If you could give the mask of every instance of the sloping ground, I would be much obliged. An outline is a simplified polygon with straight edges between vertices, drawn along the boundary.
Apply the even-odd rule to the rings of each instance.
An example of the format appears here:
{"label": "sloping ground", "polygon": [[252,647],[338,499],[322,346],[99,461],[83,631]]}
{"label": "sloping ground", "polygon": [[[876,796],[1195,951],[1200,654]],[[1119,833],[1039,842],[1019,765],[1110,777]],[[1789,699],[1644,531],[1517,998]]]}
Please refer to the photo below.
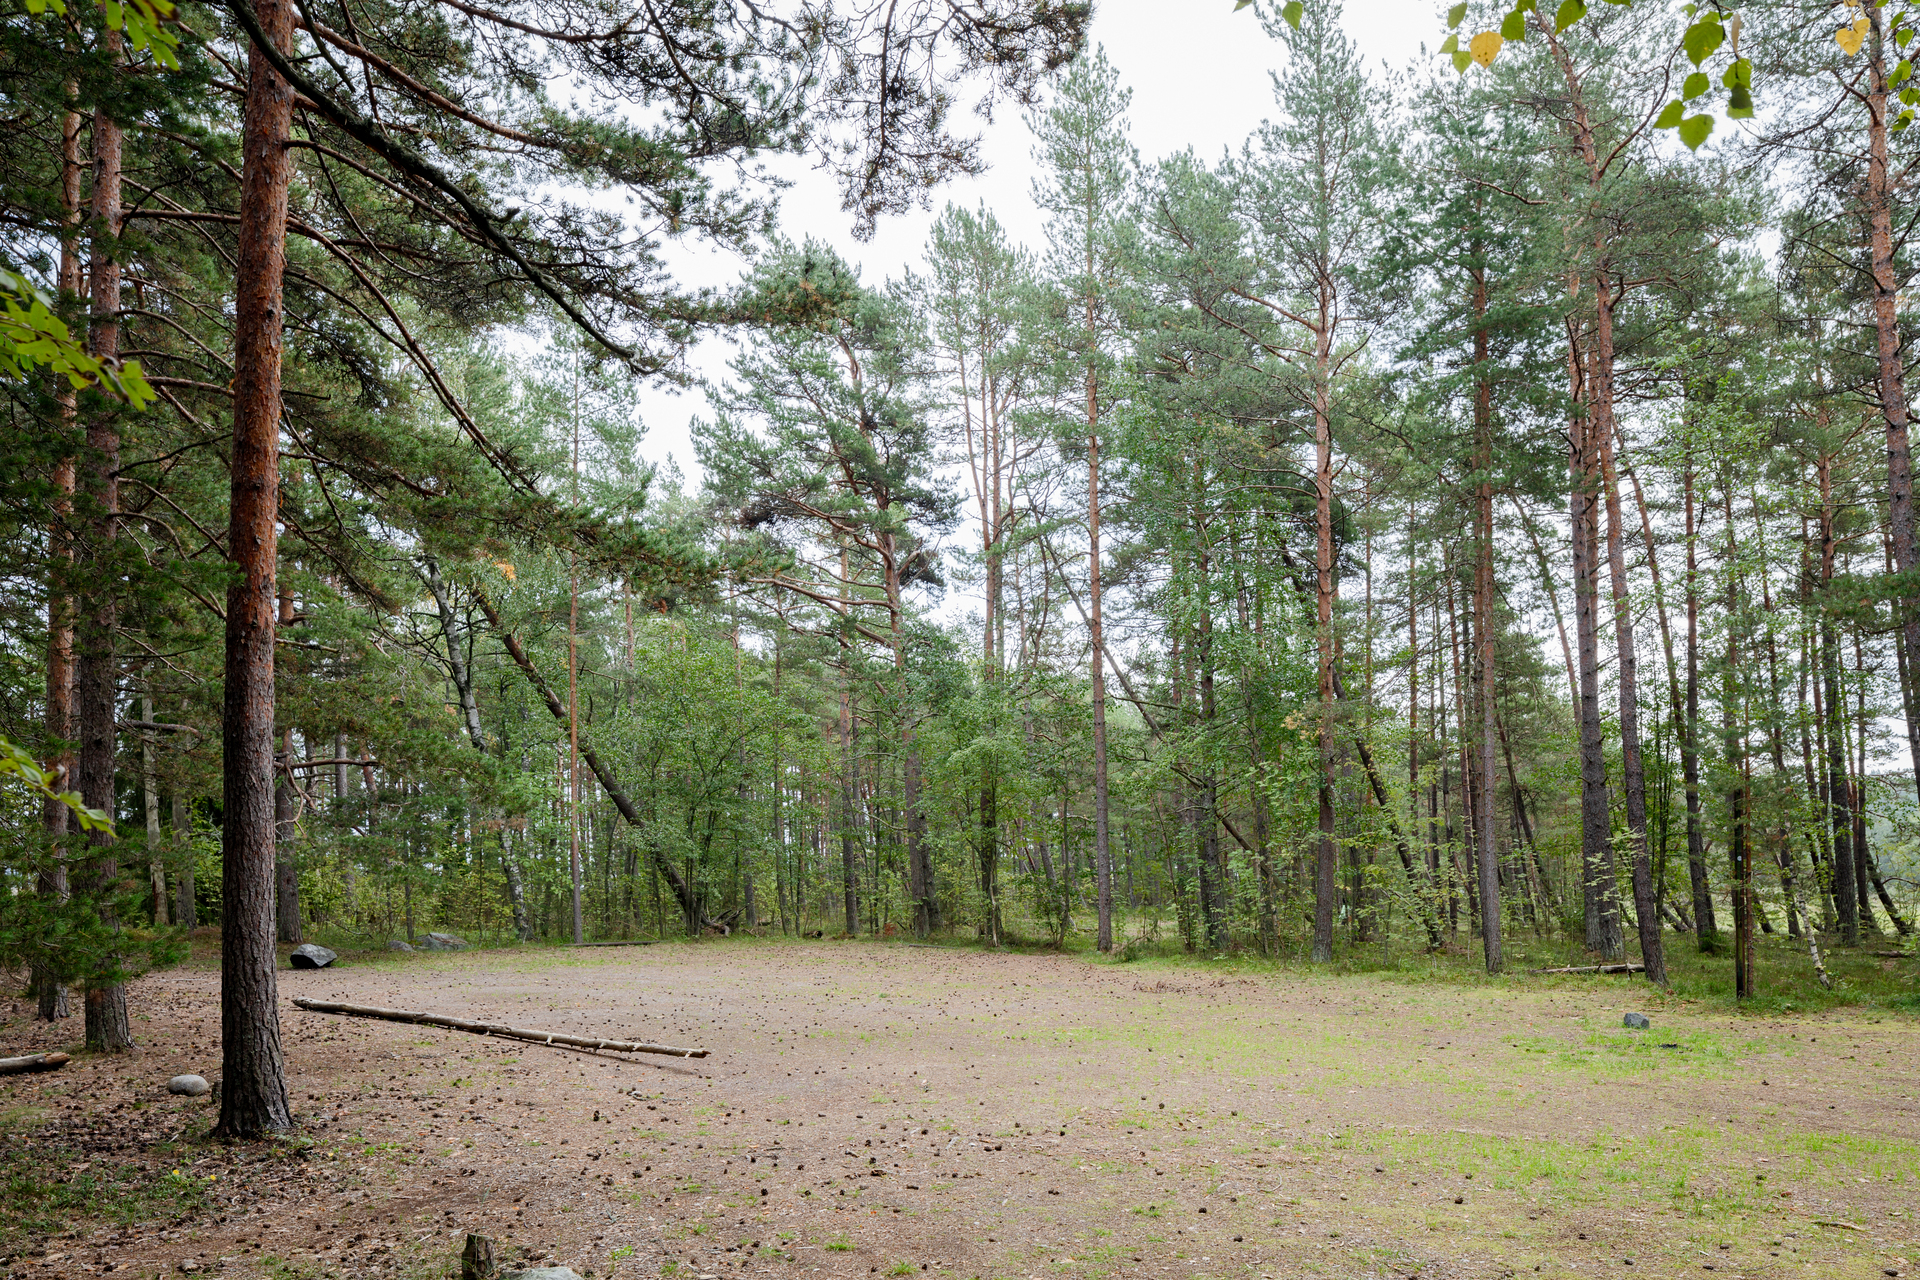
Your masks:
{"label": "sloping ground", "polygon": [[[166,1098],[163,1081],[183,1069],[217,1074],[217,974],[191,969],[147,977],[132,990],[141,1053],[0,1082],[5,1137],[47,1178],[147,1193],[146,1221],[0,1244],[5,1275],[174,1274],[187,1262],[225,1276],[448,1276],[466,1231],[597,1276],[1275,1277],[1359,1277],[1920,1275],[1920,1107],[1914,1020],[1842,1013],[1788,1022],[1710,1014],[1618,979],[1517,980],[1504,987],[1426,986],[1379,978],[1284,974],[1214,979],[1205,969],[866,944],[740,941],[608,950],[348,957],[334,970],[282,973],[281,999],[307,995],[708,1047],[706,1061],[630,1060],[284,1009],[291,1087],[309,1148],[267,1157],[196,1144],[213,1104]],[[35,1029],[17,1004],[2,1041],[10,1052],[70,1040],[78,1028]],[[1618,1029],[1627,1007],[1653,1015],[1650,1034]]]}

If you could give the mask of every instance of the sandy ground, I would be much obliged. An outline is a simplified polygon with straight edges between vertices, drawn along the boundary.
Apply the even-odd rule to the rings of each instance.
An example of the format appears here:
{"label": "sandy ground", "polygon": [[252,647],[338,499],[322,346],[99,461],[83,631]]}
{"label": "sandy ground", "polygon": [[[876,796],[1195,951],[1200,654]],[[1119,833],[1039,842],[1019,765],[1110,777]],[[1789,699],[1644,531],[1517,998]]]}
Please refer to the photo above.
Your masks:
{"label": "sandy ground", "polygon": [[[0,1259],[0,1275],[447,1277],[467,1231],[494,1236],[503,1254],[606,1276],[1268,1277],[1919,1276],[1920,1029],[1913,1020],[1842,1014],[1786,1023],[1707,1012],[1614,979],[1537,980],[1505,989],[1299,974],[1216,977],[1204,969],[882,944],[735,942],[622,949],[346,957],[332,970],[281,974],[288,1080],[306,1147],[281,1155],[198,1144],[215,1104],[163,1093],[176,1071],[218,1075],[217,973],[198,967],[151,975],[131,990],[140,1052],[0,1082],[1,1140],[49,1151],[51,1160],[143,1162],[150,1175],[209,1179],[210,1206],[184,1218],[69,1233]],[[294,1010],[296,994],[502,1020],[521,1026],[697,1045],[707,1060],[627,1059]],[[62,1045],[79,1029],[35,1027],[17,1003],[4,1026],[4,1052]],[[1627,1008],[1651,1012],[1651,1034],[1618,1030]]]}

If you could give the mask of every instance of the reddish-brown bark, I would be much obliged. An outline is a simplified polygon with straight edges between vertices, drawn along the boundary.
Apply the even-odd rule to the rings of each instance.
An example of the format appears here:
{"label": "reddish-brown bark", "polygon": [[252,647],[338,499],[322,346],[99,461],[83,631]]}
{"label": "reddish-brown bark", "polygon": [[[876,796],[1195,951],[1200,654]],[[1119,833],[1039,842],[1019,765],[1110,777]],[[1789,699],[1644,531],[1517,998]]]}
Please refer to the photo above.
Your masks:
{"label": "reddish-brown bark", "polygon": [[[114,409],[101,404],[88,420],[85,489],[87,504],[87,570],[78,622],[73,711],[80,743],[78,781],[85,804],[113,813],[117,748],[117,568],[119,433]],[[93,187],[90,213],[93,233],[88,271],[91,314],[88,337],[90,354],[105,362],[118,357],[121,278],[117,239],[122,224],[121,179],[123,136],[118,122],[101,110],[93,119]],[[85,992],[86,1045],[93,1051],[118,1052],[134,1048],[122,983],[94,980]],[[103,923],[117,931],[118,921],[111,901],[120,891],[120,872],[110,833],[93,831],[85,881]],[[118,56],[120,33],[109,31],[105,42],[110,55]]]}
{"label": "reddish-brown bark", "polygon": [[[289,147],[294,94],[258,48],[251,48],[243,136],[243,166],[236,280],[234,410],[228,549],[237,573],[227,595],[224,721],[222,995],[223,1082],[217,1135],[252,1139],[291,1126],[277,1007],[275,960],[274,662],[276,627],[278,456],[284,326],[283,287],[291,162]],[[283,51],[290,47],[295,17],[290,0],[259,0],[254,9],[264,33]]]}
{"label": "reddish-brown bark", "polygon": [[[75,461],[69,454],[56,462],[50,477],[55,494],[49,529],[48,636],[44,727],[48,742],[60,744],[51,760],[61,789],[72,787],[77,775],[77,757],[69,746],[74,732],[74,617],[69,585],[73,555],[71,522],[75,484]],[[81,134],[83,118],[77,110],[64,114],[62,134],[62,205],[64,226],[57,288],[64,304],[79,296],[84,283],[78,240],[83,212]],[[63,840],[69,830],[69,807],[49,797],[43,804],[42,821],[53,859],[37,877],[36,893],[64,901],[69,889]],[[35,964],[30,982],[37,997],[37,1017],[50,1022],[69,1015],[67,989],[49,966]],[[70,442],[77,428],[77,393],[65,379],[59,379],[56,392],[58,420],[63,443]],[[69,83],[69,97],[78,90]]]}

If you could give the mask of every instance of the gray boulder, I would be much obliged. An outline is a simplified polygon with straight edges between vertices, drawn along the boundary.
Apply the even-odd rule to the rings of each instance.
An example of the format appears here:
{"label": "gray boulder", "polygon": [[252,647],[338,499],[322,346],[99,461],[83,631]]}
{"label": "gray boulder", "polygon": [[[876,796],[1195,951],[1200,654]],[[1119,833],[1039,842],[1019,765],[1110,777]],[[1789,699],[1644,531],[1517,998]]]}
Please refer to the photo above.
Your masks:
{"label": "gray boulder", "polygon": [[454,935],[444,933],[434,932],[426,936],[425,949],[433,951],[456,951],[466,949],[468,943]]}
{"label": "gray boulder", "polygon": [[391,951],[406,952],[413,952],[416,948],[409,943],[399,940],[390,940],[387,944],[387,949]]}
{"label": "gray boulder", "polygon": [[290,967],[294,969],[317,969],[329,966],[337,959],[337,954],[331,950],[317,944],[307,943],[296,947],[290,955]]}
{"label": "gray boulder", "polygon": [[555,1267],[543,1267],[526,1270],[507,1271],[501,1274],[500,1280],[583,1280],[577,1273],[565,1265]]}
{"label": "gray boulder", "polygon": [[1644,1030],[1650,1028],[1650,1020],[1646,1015],[1635,1012],[1629,1012],[1624,1015],[1623,1026],[1627,1028]]}
{"label": "gray boulder", "polygon": [[168,1081],[167,1088],[170,1094],[189,1097],[201,1097],[211,1093],[211,1086],[204,1077],[194,1074],[183,1074],[174,1077]]}

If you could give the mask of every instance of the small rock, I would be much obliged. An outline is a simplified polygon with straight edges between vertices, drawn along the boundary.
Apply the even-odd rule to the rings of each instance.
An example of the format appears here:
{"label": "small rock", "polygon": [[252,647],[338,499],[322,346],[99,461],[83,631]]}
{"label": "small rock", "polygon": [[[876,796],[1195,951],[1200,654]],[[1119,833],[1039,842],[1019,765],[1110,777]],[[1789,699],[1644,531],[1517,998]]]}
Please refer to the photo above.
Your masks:
{"label": "small rock", "polygon": [[391,951],[404,952],[412,952],[417,949],[407,942],[399,940],[390,940],[387,944],[387,949]]}
{"label": "small rock", "polygon": [[1624,1015],[1622,1026],[1627,1028],[1644,1030],[1650,1028],[1650,1020],[1646,1015],[1635,1012],[1629,1012]]}
{"label": "small rock", "polygon": [[337,954],[331,950],[317,944],[305,943],[294,949],[290,956],[290,967],[294,969],[317,969],[329,966],[337,959]]}
{"label": "small rock", "polygon": [[454,935],[444,933],[434,932],[427,935],[425,945],[425,949],[433,951],[454,951],[466,949],[468,943]]}
{"label": "small rock", "polygon": [[500,1280],[583,1280],[577,1273],[566,1265],[557,1267],[545,1267],[501,1273]]}
{"label": "small rock", "polygon": [[192,1274],[201,1270],[201,1264],[196,1260],[192,1258],[185,1258],[178,1265],[178,1269],[183,1273]]}
{"label": "small rock", "polygon": [[200,1097],[208,1095],[211,1091],[211,1086],[204,1077],[194,1074],[183,1074],[174,1077],[168,1081],[167,1087],[169,1094],[191,1097]]}

